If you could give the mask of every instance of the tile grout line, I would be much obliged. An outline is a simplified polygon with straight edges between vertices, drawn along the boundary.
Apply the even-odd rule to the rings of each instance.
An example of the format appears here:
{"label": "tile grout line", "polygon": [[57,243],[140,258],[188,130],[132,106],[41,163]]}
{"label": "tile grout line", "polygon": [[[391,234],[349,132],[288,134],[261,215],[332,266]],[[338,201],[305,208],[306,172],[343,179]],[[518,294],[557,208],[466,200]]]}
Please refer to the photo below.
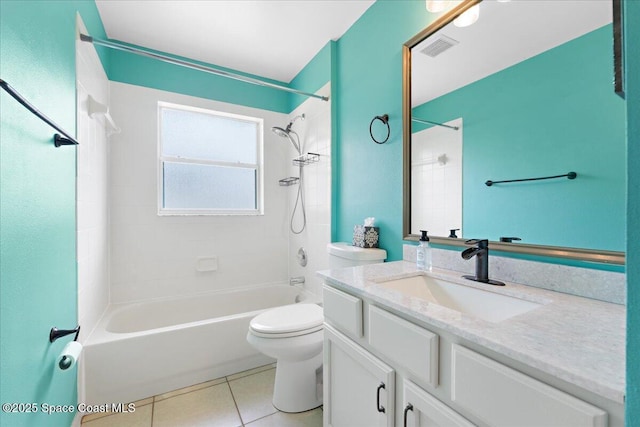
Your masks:
{"label": "tile grout line", "polygon": [[151,403],[151,415],[150,419],[151,423],[150,422],[150,427],[153,427],[154,416],[155,408],[155,404],[156,396],[154,396]]}
{"label": "tile grout line", "polygon": [[260,417],[256,419],[251,421],[249,424],[253,423],[260,420],[265,419],[265,418],[273,416],[277,414],[282,411],[280,411],[278,410],[277,412],[265,415]]}
{"label": "tile grout line", "polygon": [[[156,395],[141,400],[151,399],[150,403],[141,406],[151,405],[151,415],[150,419],[151,423],[151,427],[153,427],[155,407],[155,403],[192,393],[212,387],[226,383],[230,392],[238,415],[241,422],[241,427],[245,427],[245,425],[234,394],[230,384],[231,381],[235,381],[265,372],[275,368],[276,367],[271,364],[248,370],[250,371],[254,371],[259,368],[260,370],[230,380],[228,376],[221,377],[218,379],[225,379],[218,384],[213,384],[194,390],[178,394],[163,399],[157,400],[162,395]],[[97,421],[99,419],[106,418],[116,414],[110,414],[82,423],[82,425],[87,425],[93,421]],[[274,414],[269,414],[257,419],[265,418]],[[187,388],[191,388],[191,386],[186,387]],[[177,391],[176,389],[171,392]],[[204,384],[203,382],[198,384]],[[243,373],[241,372],[237,374]],[[257,420],[253,420],[252,422]]]}
{"label": "tile grout line", "polygon": [[228,377],[225,377],[226,383],[231,394],[233,401],[235,407],[238,415],[241,422],[241,427],[244,427],[245,425],[244,421],[240,412],[239,409],[235,396],[229,382]]}

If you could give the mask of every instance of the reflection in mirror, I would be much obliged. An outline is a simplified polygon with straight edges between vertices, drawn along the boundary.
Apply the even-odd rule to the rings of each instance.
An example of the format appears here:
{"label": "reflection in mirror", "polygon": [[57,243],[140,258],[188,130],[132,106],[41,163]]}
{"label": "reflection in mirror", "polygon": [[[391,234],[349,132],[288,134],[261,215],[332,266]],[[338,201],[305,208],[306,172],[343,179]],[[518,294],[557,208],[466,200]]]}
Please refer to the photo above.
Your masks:
{"label": "reflection in mirror", "polygon": [[[463,238],[488,238],[496,243],[502,237],[518,237],[519,243],[501,243],[499,249],[535,253],[541,247],[544,254],[575,253],[569,257],[583,258],[584,253],[594,254],[592,260],[623,263],[625,238],[625,131],[624,100],[615,95],[613,87],[612,9],[610,0],[561,1],[513,0],[509,2],[481,1],[479,20],[470,26],[460,27],[435,21],[441,28],[421,40],[410,39],[405,50],[405,105],[411,116],[405,118],[405,236],[418,234],[422,228],[446,242],[451,229],[461,229],[456,236]],[[576,171],[576,180],[558,179],[485,185],[486,180],[509,180],[560,175]],[[461,7],[478,2],[466,1]],[[446,13],[455,16],[456,10]]]}
{"label": "reflection in mirror", "polygon": [[433,126],[412,134],[411,159],[412,201],[411,230],[427,230],[430,234],[438,236],[448,236],[451,230],[461,230],[462,226],[462,147],[463,139],[462,118],[445,123],[446,126]]}

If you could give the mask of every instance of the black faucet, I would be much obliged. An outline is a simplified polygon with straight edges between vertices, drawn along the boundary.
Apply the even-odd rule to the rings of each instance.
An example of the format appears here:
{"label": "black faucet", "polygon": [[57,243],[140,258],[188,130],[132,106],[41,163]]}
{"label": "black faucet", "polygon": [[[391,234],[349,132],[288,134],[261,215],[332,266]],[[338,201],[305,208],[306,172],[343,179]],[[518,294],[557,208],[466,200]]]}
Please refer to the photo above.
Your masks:
{"label": "black faucet", "polygon": [[463,259],[468,260],[475,256],[476,258],[476,272],[475,276],[465,275],[463,277],[470,280],[500,286],[504,286],[505,284],[501,282],[489,279],[488,274],[488,263],[489,255],[488,240],[484,239],[480,240],[476,239],[472,239],[464,242],[469,245],[476,245],[476,246],[466,249],[461,253]]}

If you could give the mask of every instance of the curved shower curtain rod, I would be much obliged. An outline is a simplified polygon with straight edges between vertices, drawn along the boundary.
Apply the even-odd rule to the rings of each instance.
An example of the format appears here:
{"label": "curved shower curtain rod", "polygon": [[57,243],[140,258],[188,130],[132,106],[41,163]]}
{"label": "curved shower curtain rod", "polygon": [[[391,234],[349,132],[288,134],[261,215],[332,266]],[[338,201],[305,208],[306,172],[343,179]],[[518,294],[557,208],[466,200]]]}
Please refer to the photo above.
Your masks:
{"label": "curved shower curtain rod", "polygon": [[212,67],[200,65],[195,63],[178,59],[165,55],[141,49],[110,41],[95,38],[84,34],[80,34],[80,40],[98,45],[139,55],[188,68],[194,69],[205,72],[257,85],[285,91],[296,94],[320,99],[324,101],[329,101],[328,97],[298,90],[284,86],[237,74],[217,69]]}

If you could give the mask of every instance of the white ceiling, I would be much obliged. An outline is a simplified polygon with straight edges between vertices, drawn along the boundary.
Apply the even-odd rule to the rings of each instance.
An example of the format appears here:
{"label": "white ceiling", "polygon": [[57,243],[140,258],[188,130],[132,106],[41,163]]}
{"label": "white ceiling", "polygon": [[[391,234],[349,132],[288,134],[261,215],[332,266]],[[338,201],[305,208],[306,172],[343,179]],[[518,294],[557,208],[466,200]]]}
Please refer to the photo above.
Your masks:
{"label": "white ceiling", "polygon": [[[485,0],[480,5],[480,13],[478,21],[469,27],[460,28],[450,24],[445,27],[412,49],[412,106],[416,106],[527,59],[600,27],[612,21],[611,0],[565,0],[559,1],[537,0],[513,0],[506,2],[499,2],[492,0]],[[433,41],[440,33],[459,42],[459,43],[433,58],[418,52]]]}
{"label": "white ceiling", "polygon": [[225,67],[284,82],[290,82],[319,51],[331,40],[336,40],[373,4],[374,0],[199,0],[95,0],[107,34],[108,38]]}

